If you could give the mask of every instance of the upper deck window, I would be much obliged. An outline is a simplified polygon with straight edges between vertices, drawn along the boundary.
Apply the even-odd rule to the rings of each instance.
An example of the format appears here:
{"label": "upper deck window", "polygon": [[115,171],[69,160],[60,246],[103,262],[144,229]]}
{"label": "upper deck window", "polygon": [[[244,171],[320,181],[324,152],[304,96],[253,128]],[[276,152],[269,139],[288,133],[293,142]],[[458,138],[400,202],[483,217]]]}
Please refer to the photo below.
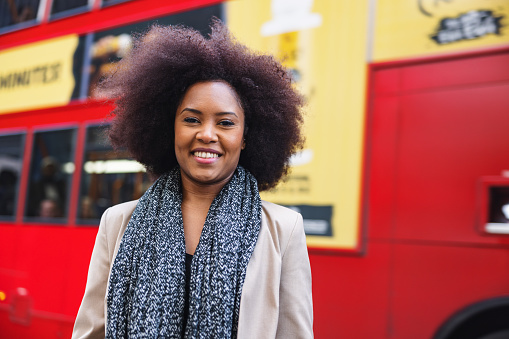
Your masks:
{"label": "upper deck window", "polygon": [[113,72],[115,63],[122,59],[130,50],[132,46],[132,41],[131,34],[134,32],[144,32],[152,25],[156,23],[160,25],[176,25],[180,24],[194,28],[200,31],[205,36],[210,33],[210,29],[209,25],[213,17],[222,18],[222,5],[214,5],[185,12],[179,13],[156,19],[119,27],[109,30],[95,32],[92,47],[90,50],[90,66],[88,95],[91,97],[100,97],[105,94],[97,90],[97,86],[103,78]]}
{"label": "upper deck window", "polygon": [[19,134],[18,134],[0,136],[0,219],[13,219],[15,215],[19,181],[21,175],[23,147],[24,143],[24,135]]}
{"label": "upper deck window", "polygon": [[0,1],[0,29],[5,27],[14,26],[24,23],[35,21],[39,8],[40,0],[12,0],[8,1]]}
{"label": "upper deck window", "polygon": [[102,2],[103,6],[107,6],[112,5],[119,3],[130,1],[132,0],[103,0]]}
{"label": "upper deck window", "polygon": [[60,18],[60,17],[73,15],[84,11],[88,9],[89,0],[53,0],[51,8],[51,16]]}

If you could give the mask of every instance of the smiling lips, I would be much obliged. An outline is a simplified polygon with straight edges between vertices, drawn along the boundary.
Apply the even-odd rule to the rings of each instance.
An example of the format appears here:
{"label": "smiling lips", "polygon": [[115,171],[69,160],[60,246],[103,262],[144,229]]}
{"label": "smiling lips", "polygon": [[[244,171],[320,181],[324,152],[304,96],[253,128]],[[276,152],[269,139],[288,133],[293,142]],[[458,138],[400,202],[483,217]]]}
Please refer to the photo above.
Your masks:
{"label": "smiling lips", "polygon": [[193,153],[194,158],[198,163],[203,164],[211,164],[218,160],[218,159],[221,155],[217,153],[212,152],[200,151],[191,152]]}
{"label": "smiling lips", "polygon": [[193,152],[193,155],[196,157],[208,159],[209,158],[218,158],[219,156],[219,154],[210,152]]}

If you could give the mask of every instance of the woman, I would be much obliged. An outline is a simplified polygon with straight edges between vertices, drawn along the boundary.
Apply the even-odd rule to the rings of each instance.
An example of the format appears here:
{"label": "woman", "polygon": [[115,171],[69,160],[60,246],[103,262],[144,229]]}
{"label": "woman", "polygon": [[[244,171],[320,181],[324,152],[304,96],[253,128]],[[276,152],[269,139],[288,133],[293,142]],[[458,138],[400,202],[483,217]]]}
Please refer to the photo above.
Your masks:
{"label": "woman", "polygon": [[125,147],[158,178],[140,200],[117,205],[107,210],[102,217],[91,260],[86,290],[75,324],[73,338],[107,337],[176,338],[313,338],[312,320],[311,276],[301,214],[261,200],[258,191],[273,188],[287,172],[289,157],[302,146],[301,123],[301,97],[296,93],[286,70],[270,56],[255,54],[234,40],[220,21],[215,21],[208,40],[194,30],[182,27],[153,27],[146,35],[139,37],[132,52],[120,62],[118,70],[104,85],[109,94],[117,98],[110,138],[115,147]]}

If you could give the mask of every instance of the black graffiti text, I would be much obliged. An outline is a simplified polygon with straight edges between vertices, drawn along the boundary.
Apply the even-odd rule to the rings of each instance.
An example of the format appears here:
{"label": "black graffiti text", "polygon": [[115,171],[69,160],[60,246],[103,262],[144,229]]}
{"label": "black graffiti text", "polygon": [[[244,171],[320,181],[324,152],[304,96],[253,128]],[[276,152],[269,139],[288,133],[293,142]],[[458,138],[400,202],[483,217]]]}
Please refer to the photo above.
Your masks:
{"label": "black graffiti text", "polygon": [[446,44],[463,40],[469,40],[482,37],[488,34],[500,34],[500,30],[502,26],[500,22],[503,16],[494,16],[492,11],[486,10],[473,10],[454,18],[445,18],[441,20],[438,29],[431,37],[437,44]]}
{"label": "black graffiti text", "polygon": [[43,65],[24,70],[11,72],[4,74],[0,74],[0,91],[7,89],[12,89],[22,87],[27,87],[39,84],[47,84],[55,82],[60,78],[62,66],[61,62],[55,62],[55,63]]}

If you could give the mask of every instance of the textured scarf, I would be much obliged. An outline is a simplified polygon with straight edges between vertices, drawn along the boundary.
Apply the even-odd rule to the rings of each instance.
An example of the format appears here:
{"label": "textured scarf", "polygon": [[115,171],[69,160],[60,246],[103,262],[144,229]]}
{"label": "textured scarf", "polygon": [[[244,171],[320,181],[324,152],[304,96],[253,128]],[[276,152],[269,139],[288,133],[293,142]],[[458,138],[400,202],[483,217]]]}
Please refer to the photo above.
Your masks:
{"label": "textured scarf", "polygon": [[256,180],[249,172],[239,166],[230,180],[212,202],[192,262],[189,301],[189,316],[187,324],[183,324],[185,296],[185,242],[181,209],[182,200],[180,171],[178,167],[158,179],[140,199],[127,226],[111,271],[107,299],[107,315],[106,338],[180,338],[185,325],[185,338],[235,338],[237,333],[240,299],[248,263],[256,243],[261,224],[261,203]]}

